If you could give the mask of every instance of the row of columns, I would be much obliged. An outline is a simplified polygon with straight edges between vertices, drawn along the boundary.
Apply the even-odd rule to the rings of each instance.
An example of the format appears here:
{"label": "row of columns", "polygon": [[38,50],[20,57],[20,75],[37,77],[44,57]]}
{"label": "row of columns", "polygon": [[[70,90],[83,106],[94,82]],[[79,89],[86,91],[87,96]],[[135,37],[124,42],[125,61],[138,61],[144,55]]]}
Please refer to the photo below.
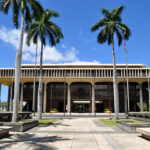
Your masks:
{"label": "row of columns", "polygon": [[[67,112],[70,113],[71,111],[71,94],[70,85],[72,84],[68,83],[68,89],[66,90],[68,90],[67,94],[68,92],[67,99]],[[43,108],[43,112],[46,112],[47,101],[46,97],[47,99],[47,87],[46,89],[47,85],[45,82],[44,87],[44,93]],[[92,84],[92,113],[96,112],[95,111],[95,84]]]}
{"label": "row of columns", "polygon": [[[67,104],[67,112],[70,113],[71,111],[71,96],[70,85],[72,84],[68,83],[68,89]],[[47,88],[47,83],[44,83],[44,92],[43,107],[43,112],[46,112],[47,100],[47,93],[46,86]],[[96,84],[92,83],[92,113],[96,112],[95,111],[95,85]],[[20,100],[20,111],[23,111],[23,89],[24,83],[21,83],[21,87]],[[142,87],[142,83],[139,84],[140,88],[140,111],[143,111],[143,98]],[[10,106],[9,108],[11,101],[10,103],[11,97],[11,88],[12,87],[8,86],[8,91],[7,104],[8,110],[10,110]],[[0,103],[1,101],[1,83],[0,85]]]}

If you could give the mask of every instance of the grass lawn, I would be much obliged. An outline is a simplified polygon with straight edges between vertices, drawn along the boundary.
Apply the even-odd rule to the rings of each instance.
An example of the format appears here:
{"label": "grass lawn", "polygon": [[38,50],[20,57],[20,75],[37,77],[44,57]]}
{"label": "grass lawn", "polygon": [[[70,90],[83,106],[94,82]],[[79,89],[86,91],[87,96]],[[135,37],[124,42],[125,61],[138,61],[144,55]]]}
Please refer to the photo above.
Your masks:
{"label": "grass lawn", "polygon": [[[116,126],[116,122],[118,120],[105,119],[100,119],[100,123],[101,121],[104,125],[111,126]],[[138,121],[139,120],[127,119],[118,119],[120,121],[122,121],[126,122],[131,121],[131,123],[136,124],[150,124],[150,122]]]}
{"label": "grass lawn", "polygon": [[[45,125],[50,125],[57,121],[57,119],[42,119],[37,121],[39,122],[37,123],[40,125],[47,126]],[[38,119],[31,119],[33,120],[37,120]]]}
{"label": "grass lawn", "polygon": [[116,120],[106,119],[100,119],[100,123],[101,121],[104,125],[111,126],[116,126]]}
{"label": "grass lawn", "polygon": [[48,125],[52,124],[58,120],[56,119],[40,119],[42,120],[38,120],[39,125]]}

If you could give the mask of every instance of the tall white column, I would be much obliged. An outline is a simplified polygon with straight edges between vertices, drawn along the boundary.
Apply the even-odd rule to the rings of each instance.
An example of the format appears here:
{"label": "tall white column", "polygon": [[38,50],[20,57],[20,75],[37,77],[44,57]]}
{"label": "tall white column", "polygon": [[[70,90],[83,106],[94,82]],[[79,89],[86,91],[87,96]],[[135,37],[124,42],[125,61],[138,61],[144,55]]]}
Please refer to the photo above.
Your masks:
{"label": "tall white column", "polygon": [[95,84],[93,82],[92,87],[92,113],[95,113]]}
{"label": "tall white column", "polygon": [[138,85],[140,85],[140,110],[142,113],[143,109],[143,98],[142,87],[142,83]]}
{"label": "tall white column", "polygon": [[47,100],[47,83],[45,83],[44,86],[44,95],[43,108],[43,112],[47,113],[46,112]]}
{"label": "tall white column", "polygon": [[67,112],[70,113],[71,111],[71,97],[70,84],[68,82],[68,90],[67,103]]}
{"label": "tall white column", "polygon": [[10,86],[8,86],[8,90],[7,103],[7,111],[9,111],[10,101]]}
{"label": "tall white column", "polygon": [[21,83],[21,89],[20,102],[20,111],[23,111],[23,91],[24,83]]}

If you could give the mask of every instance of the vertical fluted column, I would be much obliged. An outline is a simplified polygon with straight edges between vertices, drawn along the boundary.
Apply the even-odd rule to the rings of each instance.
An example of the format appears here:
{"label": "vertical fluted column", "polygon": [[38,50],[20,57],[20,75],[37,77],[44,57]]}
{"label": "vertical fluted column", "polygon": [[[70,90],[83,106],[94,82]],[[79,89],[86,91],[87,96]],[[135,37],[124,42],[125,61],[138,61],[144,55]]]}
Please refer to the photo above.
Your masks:
{"label": "vertical fluted column", "polygon": [[46,112],[47,100],[47,83],[45,83],[44,86],[44,95],[43,108],[43,112],[47,113]]}
{"label": "vertical fluted column", "polygon": [[24,83],[21,83],[21,88],[20,101],[20,111],[23,111],[23,88],[24,90],[23,86],[24,88]]}
{"label": "vertical fluted column", "polygon": [[70,87],[70,83],[68,83],[68,90],[67,95],[68,93],[67,98],[67,112],[70,113],[71,111],[71,94]]}
{"label": "vertical fluted column", "polygon": [[8,90],[7,103],[7,111],[9,111],[10,101],[10,86],[8,86]]}
{"label": "vertical fluted column", "polygon": [[96,84],[92,83],[92,113],[95,113],[95,85]]}
{"label": "vertical fluted column", "polygon": [[142,87],[142,83],[139,84],[140,88],[140,110],[142,113],[143,109],[143,98]]}

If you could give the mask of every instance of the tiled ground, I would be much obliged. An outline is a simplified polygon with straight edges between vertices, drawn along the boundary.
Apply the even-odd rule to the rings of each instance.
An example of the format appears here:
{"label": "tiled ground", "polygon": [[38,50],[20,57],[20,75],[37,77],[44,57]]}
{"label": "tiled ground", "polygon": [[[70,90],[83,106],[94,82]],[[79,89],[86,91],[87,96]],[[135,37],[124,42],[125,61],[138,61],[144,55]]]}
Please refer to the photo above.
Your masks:
{"label": "tiled ground", "polygon": [[5,149],[10,150],[150,150],[150,141],[148,141],[142,138],[137,134],[128,134],[125,132],[116,127],[106,127],[99,123],[98,118],[71,118],[69,119],[63,119],[57,120],[59,121],[54,124],[46,127],[37,127],[32,129],[25,133],[12,133],[10,137],[6,138],[0,140],[0,149],[5,150]]}

